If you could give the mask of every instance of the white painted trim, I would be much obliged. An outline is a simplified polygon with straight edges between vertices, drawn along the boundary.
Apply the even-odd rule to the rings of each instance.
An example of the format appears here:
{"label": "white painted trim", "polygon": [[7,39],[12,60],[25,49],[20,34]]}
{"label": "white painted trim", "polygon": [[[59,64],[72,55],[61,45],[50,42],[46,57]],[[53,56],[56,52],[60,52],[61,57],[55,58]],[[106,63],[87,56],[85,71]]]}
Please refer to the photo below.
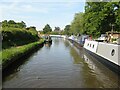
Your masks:
{"label": "white painted trim", "polygon": [[[120,53],[118,49],[119,47],[120,49],[120,45],[107,43],[93,41],[85,40],[84,48],[102,57],[108,60],[109,61],[114,63],[115,64],[120,66],[119,62],[118,64],[119,57],[118,53]],[[116,49],[114,50],[116,51],[114,56],[109,56],[111,55],[111,51],[112,49]],[[93,44],[95,45],[95,48],[90,47],[88,44],[94,45]]]}

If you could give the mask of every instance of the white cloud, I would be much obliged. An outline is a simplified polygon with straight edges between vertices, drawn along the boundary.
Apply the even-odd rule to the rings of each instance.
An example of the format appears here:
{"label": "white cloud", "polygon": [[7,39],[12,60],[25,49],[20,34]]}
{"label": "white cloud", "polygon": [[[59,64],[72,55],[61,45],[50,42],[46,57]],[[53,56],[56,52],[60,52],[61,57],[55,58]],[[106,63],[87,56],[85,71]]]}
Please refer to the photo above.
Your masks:
{"label": "white cloud", "polygon": [[4,11],[1,13],[5,14],[10,13],[15,14],[24,13],[28,13],[32,12],[35,13],[33,12],[43,13],[47,13],[48,11],[48,9],[46,8],[40,8],[40,9],[33,6],[29,4],[23,4],[22,6],[21,2],[14,2],[10,4],[9,3],[9,8],[7,3],[1,4],[0,3],[0,8]]}
{"label": "white cloud", "polygon": [[47,8],[43,8],[41,7],[40,9],[35,7],[31,5],[23,5],[18,9],[21,10],[20,8],[24,9],[21,11],[26,12],[32,12],[35,13],[33,12],[43,13],[47,13],[48,11],[48,9]]}

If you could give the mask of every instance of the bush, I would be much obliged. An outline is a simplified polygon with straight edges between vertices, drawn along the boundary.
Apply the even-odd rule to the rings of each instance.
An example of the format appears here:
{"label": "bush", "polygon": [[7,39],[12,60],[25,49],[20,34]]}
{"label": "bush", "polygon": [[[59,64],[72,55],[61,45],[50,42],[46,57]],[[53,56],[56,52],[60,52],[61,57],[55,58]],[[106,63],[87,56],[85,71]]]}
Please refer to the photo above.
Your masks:
{"label": "bush", "polygon": [[38,31],[33,30],[29,30],[17,28],[2,28],[2,37],[3,35],[2,45],[3,47],[1,48],[7,48],[13,46],[17,46],[27,44],[31,42],[37,41],[39,38],[37,32]]}

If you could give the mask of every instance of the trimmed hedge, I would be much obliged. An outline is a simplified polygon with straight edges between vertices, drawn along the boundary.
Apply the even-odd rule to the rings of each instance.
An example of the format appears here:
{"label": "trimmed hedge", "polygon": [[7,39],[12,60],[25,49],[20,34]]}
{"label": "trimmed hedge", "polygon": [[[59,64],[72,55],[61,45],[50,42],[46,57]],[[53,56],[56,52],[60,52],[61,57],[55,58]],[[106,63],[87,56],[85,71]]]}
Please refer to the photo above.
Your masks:
{"label": "trimmed hedge", "polygon": [[3,69],[9,65],[9,64],[23,56],[34,49],[35,48],[43,43],[44,41],[42,38],[41,40],[36,42],[21,46],[16,47],[12,47],[8,49],[4,49],[4,50],[0,52],[0,57],[2,54],[2,65]]}
{"label": "trimmed hedge", "polygon": [[38,34],[37,31],[33,30],[29,30],[16,28],[2,28],[2,38],[3,36],[2,45],[3,50],[4,48],[8,48],[12,46],[17,46],[26,44],[39,40]]}

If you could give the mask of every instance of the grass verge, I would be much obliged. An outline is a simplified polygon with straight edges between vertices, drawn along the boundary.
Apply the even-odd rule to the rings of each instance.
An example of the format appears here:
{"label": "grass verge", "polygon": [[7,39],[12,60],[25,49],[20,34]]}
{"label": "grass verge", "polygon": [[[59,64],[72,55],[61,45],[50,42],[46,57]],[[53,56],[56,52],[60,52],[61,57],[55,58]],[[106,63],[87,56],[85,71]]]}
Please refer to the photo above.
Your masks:
{"label": "grass verge", "polygon": [[6,68],[9,64],[16,60],[25,55],[29,52],[33,52],[31,51],[40,45],[44,42],[43,38],[42,40],[35,42],[25,45],[16,47],[10,47],[12,48],[2,50],[2,52],[0,52],[0,57],[1,55],[3,56],[1,57],[0,58],[1,61],[2,59],[2,69]]}

